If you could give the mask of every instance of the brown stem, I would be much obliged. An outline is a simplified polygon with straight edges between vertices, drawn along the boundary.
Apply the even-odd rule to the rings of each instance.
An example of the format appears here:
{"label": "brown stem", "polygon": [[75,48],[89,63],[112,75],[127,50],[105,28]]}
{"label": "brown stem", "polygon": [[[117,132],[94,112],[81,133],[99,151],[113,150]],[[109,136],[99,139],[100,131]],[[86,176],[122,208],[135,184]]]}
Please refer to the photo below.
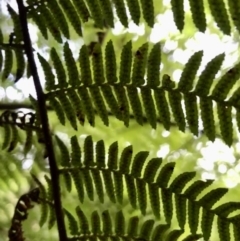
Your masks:
{"label": "brown stem", "polygon": [[54,152],[52,140],[49,127],[49,121],[48,119],[45,98],[43,91],[38,74],[36,65],[33,54],[33,50],[28,28],[27,20],[27,16],[26,9],[23,3],[23,0],[17,0],[18,7],[19,11],[19,17],[23,35],[24,46],[28,60],[36,91],[37,95],[38,102],[41,121],[43,134],[44,134],[45,144],[48,152],[50,171],[52,183],[53,196],[55,205],[54,204],[56,216],[58,228],[59,238],[60,241],[66,241],[67,239],[66,228],[64,222],[61,200],[59,180],[59,175]]}

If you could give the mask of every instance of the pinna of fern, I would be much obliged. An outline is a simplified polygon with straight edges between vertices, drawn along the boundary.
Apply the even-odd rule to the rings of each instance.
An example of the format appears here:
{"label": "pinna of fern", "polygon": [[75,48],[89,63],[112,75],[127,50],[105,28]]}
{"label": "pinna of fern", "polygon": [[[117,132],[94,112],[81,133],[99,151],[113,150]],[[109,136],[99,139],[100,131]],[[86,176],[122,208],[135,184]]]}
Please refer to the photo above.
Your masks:
{"label": "pinna of fern", "polygon": [[[182,132],[187,128],[196,136],[200,133],[199,120],[203,122],[203,130],[211,141],[215,140],[218,121],[221,135],[226,144],[231,145],[233,141],[233,136],[232,109],[235,109],[238,116],[239,108],[237,98],[239,92],[237,89],[230,98],[226,99],[234,85],[240,77],[239,64],[235,65],[232,69],[228,71],[215,83],[214,79],[216,74],[220,69],[224,58],[224,54],[218,55],[209,61],[196,81],[196,76],[203,58],[203,51],[196,52],[189,59],[184,68],[178,84],[174,83],[168,75],[164,75],[160,82],[159,69],[161,62],[161,47],[159,43],[155,44],[148,53],[148,44],[143,45],[133,54],[131,50],[132,43],[128,42],[123,48],[120,59],[119,74],[116,67],[117,61],[113,44],[110,40],[106,46],[104,56],[98,43],[93,49],[93,54],[89,55],[84,44],[80,50],[79,61],[75,61],[66,41],[64,45],[64,58],[68,74],[68,78],[64,65],[53,48],[50,53],[54,64],[52,66],[39,54],[39,59],[46,78],[46,97],[58,116],[60,123],[65,124],[65,116],[73,128],[77,129],[77,121],[82,125],[86,119],[94,127],[96,111],[106,126],[109,122],[108,111],[128,126],[131,112],[138,124],[142,125],[144,116],[152,128],[156,128],[159,120],[168,131],[173,120]],[[215,120],[213,102],[217,104],[217,120]],[[53,72],[52,67],[56,69],[56,77]]]}
{"label": "pinna of fern", "polygon": [[[99,216],[98,210],[92,212],[91,221],[85,216],[84,211],[77,207],[76,214],[72,214],[69,210],[65,210],[65,217],[68,221],[70,226],[69,240],[75,240],[84,239],[88,237],[104,237],[110,235],[115,235],[119,237],[139,236],[143,235],[148,240],[154,240],[161,237],[158,235],[166,235],[174,236],[176,240],[194,240],[193,237],[202,237],[206,240],[210,240],[215,217],[217,220],[217,224],[220,241],[230,240],[230,230],[232,225],[234,232],[235,241],[239,234],[237,227],[239,220],[239,214],[231,215],[236,211],[240,209],[240,202],[228,202],[218,205],[217,202],[228,192],[228,188],[212,188],[213,180],[203,181],[195,179],[196,172],[184,172],[178,175],[171,181],[171,177],[174,171],[175,163],[171,162],[163,164],[162,158],[153,158],[147,161],[148,152],[143,151],[133,155],[133,151],[132,146],[128,146],[119,154],[117,141],[110,145],[106,155],[104,142],[101,140],[94,144],[91,136],[86,137],[82,148],[80,147],[77,137],[73,136],[71,139],[71,152],[70,154],[68,148],[60,138],[56,136],[61,156],[58,169],[68,192],[73,193],[73,184],[75,186],[80,203],[84,203],[86,196],[91,200],[96,202],[96,199],[102,203],[106,202],[105,198],[109,198],[110,202],[122,204],[125,199],[127,199],[132,209],[138,211],[139,215],[144,215],[148,214],[154,218],[146,223],[138,223],[139,218],[135,217],[125,220],[123,211],[116,212],[115,221],[113,226],[108,209]],[[45,205],[52,202],[51,185],[51,180],[46,177],[48,185],[48,192],[43,185],[37,181],[41,191],[41,198],[48,201],[41,204]],[[43,224],[48,221],[49,229],[54,224],[52,215],[48,218],[46,207],[44,207],[41,218]],[[176,220],[178,224],[178,231],[172,229],[171,225]],[[53,212],[53,203],[47,207]],[[190,234],[185,230],[188,225]],[[200,194],[204,191],[204,195]],[[164,231],[168,230],[167,234]]]}

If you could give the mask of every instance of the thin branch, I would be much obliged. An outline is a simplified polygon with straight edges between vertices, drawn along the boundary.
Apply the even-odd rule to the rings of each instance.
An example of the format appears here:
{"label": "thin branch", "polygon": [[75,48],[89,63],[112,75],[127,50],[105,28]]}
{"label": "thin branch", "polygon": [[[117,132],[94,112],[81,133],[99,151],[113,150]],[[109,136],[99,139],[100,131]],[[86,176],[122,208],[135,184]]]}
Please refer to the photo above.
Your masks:
{"label": "thin branch", "polygon": [[66,241],[67,239],[66,228],[64,222],[61,200],[59,180],[59,175],[55,157],[51,135],[49,127],[49,121],[48,119],[45,98],[40,81],[38,74],[36,65],[33,54],[33,50],[28,28],[27,18],[27,14],[26,9],[23,3],[23,0],[17,0],[18,7],[19,11],[19,15],[23,36],[24,46],[28,60],[36,91],[37,95],[38,102],[41,121],[43,134],[44,134],[45,144],[48,152],[50,171],[52,183],[53,196],[55,205],[55,210],[58,228],[59,238],[60,241]]}

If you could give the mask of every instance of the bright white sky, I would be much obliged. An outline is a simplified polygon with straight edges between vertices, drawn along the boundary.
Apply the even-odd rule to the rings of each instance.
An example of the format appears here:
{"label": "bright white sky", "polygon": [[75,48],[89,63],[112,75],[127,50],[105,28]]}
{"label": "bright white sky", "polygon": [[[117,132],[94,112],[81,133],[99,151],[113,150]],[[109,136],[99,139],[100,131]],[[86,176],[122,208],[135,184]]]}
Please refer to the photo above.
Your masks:
{"label": "bright white sky", "polygon": [[[179,33],[174,23],[172,14],[170,7],[170,0],[164,0],[163,2],[165,6],[169,8],[165,13],[157,16],[156,21],[149,38],[151,42],[155,43],[168,38],[163,47],[164,52],[174,51],[172,60],[185,64],[191,55],[196,51],[203,50],[204,54],[202,64],[199,70],[200,74],[207,62],[217,55],[224,52],[227,54],[222,68],[226,69],[234,63],[238,61],[239,56],[237,50],[239,48],[239,44],[234,41],[232,36],[225,36],[221,40],[217,34],[212,34],[207,29],[206,33],[197,33],[191,38],[186,41],[185,45],[185,49],[178,48],[178,43],[171,38]],[[234,187],[239,183],[240,163],[235,168],[231,168],[236,161],[233,153],[233,149],[223,144],[221,140],[216,140],[214,143],[208,142],[206,147],[198,146],[199,150],[202,154],[202,158],[198,160],[198,165],[204,170],[203,175],[203,179],[210,179],[215,178],[215,172],[214,167],[218,162],[218,172],[225,174],[224,178],[225,184],[229,187]],[[135,40],[146,32],[143,23],[139,27],[132,22],[130,22],[128,29],[124,29],[120,22],[117,22],[112,32],[117,35],[123,32],[128,32],[135,33]],[[20,89],[21,89],[26,97],[30,94],[35,96],[35,90],[32,81],[29,79],[23,79],[15,85]],[[5,95],[10,96],[14,96],[14,100],[21,100],[23,96],[12,87],[8,87],[5,92],[3,88],[0,87],[0,101]],[[37,30],[33,25],[29,24],[29,28],[31,32],[31,37],[34,44],[34,48],[37,49],[36,41],[38,37]],[[169,145],[163,145],[159,150],[158,155],[162,157],[166,156],[169,152]],[[178,81],[181,75],[182,71],[181,69],[176,69],[173,74],[174,81]],[[15,1],[8,1],[13,8],[17,10],[16,5],[14,5]],[[185,11],[189,10],[188,1],[185,1]],[[3,9],[7,14],[7,12],[4,1],[2,1]],[[70,46],[73,51],[76,46],[70,42]],[[43,75],[40,71],[40,76],[44,76]],[[240,143],[238,148],[240,151]]]}

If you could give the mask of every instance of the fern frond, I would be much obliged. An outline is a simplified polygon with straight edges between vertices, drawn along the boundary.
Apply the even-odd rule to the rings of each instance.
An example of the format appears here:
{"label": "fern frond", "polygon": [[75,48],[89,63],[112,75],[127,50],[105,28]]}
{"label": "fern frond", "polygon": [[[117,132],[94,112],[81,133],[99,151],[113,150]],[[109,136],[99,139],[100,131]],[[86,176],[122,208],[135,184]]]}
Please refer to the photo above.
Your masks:
{"label": "fern frond", "polygon": [[[63,88],[68,86],[68,84],[66,80],[66,74],[61,60],[57,53],[56,49],[55,48],[51,48],[50,55],[53,62],[53,67],[55,68],[57,77],[58,85],[59,88]],[[53,80],[52,83],[53,85]],[[54,82],[55,84],[55,81]]]}
{"label": "fern frond", "polygon": [[193,54],[188,61],[185,66],[182,74],[180,78],[180,80],[178,84],[178,89],[183,91],[190,91],[192,88],[193,82],[199,67],[200,66],[203,55],[203,51],[200,51]]}
{"label": "fern frond", "polygon": [[[38,53],[37,55],[40,63],[41,65],[45,76],[46,84],[45,86],[47,91],[53,90],[55,87],[55,76],[52,71],[52,69],[49,63],[44,59],[46,58],[44,58]],[[52,48],[51,53],[54,52],[55,49],[53,49]]]}
{"label": "fern frond", "polygon": [[[59,0],[60,4],[64,10],[64,11],[68,18],[72,26],[76,32],[79,36],[82,36],[81,22],[77,12],[75,9],[75,7],[72,3],[71,1],[60,1]],[[58,17],[60,17],[59,15]]]}
{"label": "fern frond", "polygon": [[171,0],[171,4],[173,13],[174,21],[179,31],[182,31],[184,27],[184,1],[182,0]]}
{"label": "fern frond", "polygon": [[102,84],[104,81],[103,63],[102,54],[101,45],[98,43],[96,43],[93,48],[92,57],[93,74],[94,78],[94,82],[97,84]]}
{"label": "fern frond", "polygon": [[107,44],[105,50],[105,62],[106,76],[107,82],[113,84],[111,83],[116,83],[117,81],[116,68],[117,70],[116,63],[116,58],[114,49],[112,41],[110,40]]}
{"label": "fern frond", "polygon": [[240,31],[240,20],[238,16],[239,16],[239,9],[240,5],[238,1],[230,0],[228,0],[229,11],[231,15],[231,17],[235,26],[238,31]]}
{"label": "fern frond", "polygon": [[66,216],[68,220],[70,232],[70,234],[74,236],[74,235],[78,235],[79,234],[78,229],[78,224],[76,220],[72,214],[64,208],[64,213]]}
{"label": "fern frond", "polygon": [[7,48],[4,52],[5,57],[4,60],[4,67],[2,71],[2,80],[5,81],[3,80],[7,79],[11,72],[13,65],[13,53],[11,49],[9,48]]}
{"label": "fern frond", "polygon": [[15,83],[19,81],[23,76],[25,69],[25,60],[23,51],[21,49],[19,50],[20,49],[15,49],[15,54],[17,67],[16,74]]}
{"label": "fern frond", "polygon": [[139,23],[140,17],[141,15],[140,8],[138,0],[127,0],[126,3],[127,1],[128,8],[132,19],[134,23],[138,25]]}
{"label": "fern frond", "polygon": [[193,20],[193,21],[195,25],[201,32],[205,32],[206,28],[206,18],[204,10],[204,4],[203,0],[196,1],[192,0],[189,0],[189,2],[192,14]]}
{"label": "fern frond", "polygon": [[63,51],[64,55],[65,61],[67,68],[69,83],[72,87],[75,87],[80,85],[78,69],[77,68],[76,63],[73,57],[73,54],[69,46],[68,42],[67,41],[64,45]]}
{"label": "fern frond", "polygon": [[87,22],[90,16],[90,14],[86,5],[84,1],[85,0],[72,0],[73,3],[75,7],[78,12],[79,15],[83,22]]}
{"label": "fern frond", "polygon": [[208,0],[209,6],[212,14],[216,22],[218,27],[222,30],[224,34],[230,35],[231,31],[231,29],[228,15],[225,4],[223,0],[218,0],[216,1],[212,0]]}
{"label": "fern frond", "polygon": [[123,0],[113,0],[114,6],[115,4],[116,11],[120,21],[124,27],[128,27],[128,21],[126,11],[125,4]]}
{"label": "fern frond", "polygon": [[103,26],[103,22],[102,13],[100,7],[99,1],[97,0],[87,0],[86,2],[88,6],[91,13],[91,17],[94,21],[97,27],[102,28]]}
{"label": "fern frond", "polygon": [[100,6],[104,17],[104,21],[106,21],[106,23],[109,27],[113,28],[114,26],[114,19],[112,7],[111,2],[108,0],[99,0]]}

